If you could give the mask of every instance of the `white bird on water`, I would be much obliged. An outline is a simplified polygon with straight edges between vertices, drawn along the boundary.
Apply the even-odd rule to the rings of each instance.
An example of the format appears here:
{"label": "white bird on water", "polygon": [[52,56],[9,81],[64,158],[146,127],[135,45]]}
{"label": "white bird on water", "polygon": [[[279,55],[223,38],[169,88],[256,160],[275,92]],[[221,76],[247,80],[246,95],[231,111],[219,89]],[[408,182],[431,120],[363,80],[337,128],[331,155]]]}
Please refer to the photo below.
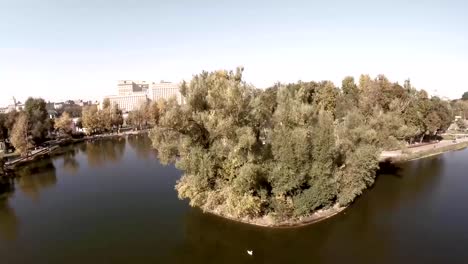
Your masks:
{"label": "white bird on water", "polygon": [[253,254],[253,250],[247,250],[247,252],[251,257]]}

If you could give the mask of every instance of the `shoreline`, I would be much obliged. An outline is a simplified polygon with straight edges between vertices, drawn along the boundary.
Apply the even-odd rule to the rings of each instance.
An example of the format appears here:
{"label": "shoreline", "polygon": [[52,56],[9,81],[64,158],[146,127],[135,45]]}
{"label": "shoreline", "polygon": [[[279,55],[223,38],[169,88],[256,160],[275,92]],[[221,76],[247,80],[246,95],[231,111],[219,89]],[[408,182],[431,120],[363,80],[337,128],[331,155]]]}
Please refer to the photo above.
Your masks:
{"label": "shoreline", "polygon": [[464,149],[468,147],[468,141],[463,141],[440,147],[436,147],[425,150],[408,153],[401,153],[397,155],[386,157],[381,157],[380,162],[384,162],[399,163],[415,160],[426,158],[430,157],[435,156],[449,152]]}
{"label": "shoreline", "polygon": [[[276,222],[270,214],[262,217],[252,218],[245,217],[243,218],[239,218],[224,214],[211,210],[204,210],[203,208],[199,208],[202,212],[214,215],[226,219],[240,223],[261,227],[272,228],[294,228],[301,227],[317,223],[332,217],[344,211],[347,207],[342,207],[337,204],[327,209],[323,209],[315,211],[309,215],[304,217],[289,219]],[[426,158],[442,154],[452,151],[464,149],[468,147],[468,139],[457,143],[452,143],[448,145],[437,147],[437,145],[432,145],[435,147],[409,153],[405,153],[399,149],[398,154],[381,158],[380,162],[402,163],[404,162]],[[16,167],[16,165],[23,165],[41,158],[42,157],[48,155],[60,154],[60,150],[66,147],[77,143],[102,139],[124,137],[131,135],[137,135],[147,133],[149,130],[142,130],[138,131],[128,131],[116,134],[105,134],[89,136],[79,139],[67,139],[62,141],[58,141],[56,145],[52,146],[49,152],[40,154],[8,166]]]}
{"label": "shoreline", "polygon": [[19,165],[21,166],[40,159],[46,156],[59,155],[65,147],[73,145],[78,143],[111,138],[119,138],[147,133],[148,133],[148,130],[140,130],[136,131],[129,131],[113,134],[99,134],[90,136],[86,136],[82,138],[76,139],[71,138],[59,140],[56,141],[55,144],[49,147],[38,149],[39,150],[35,153],[26,157],[21,157],[19,154],[16,159],[11,160],[5,163],[5,167],[10,170],[15,169]]}
{"label": "shoreline", "polygon": [[[271,228],[293,228],[305,226],[317,223],[332,217],[344,211],[347,207],[340,207],[336,205],[328,209],[315,211],[311,215],[297,219],[275,222],[271,217],[267,216],[256,218],[237,218],[208,210],[204,210],[200,208],[204,213],[208,213],[222,218],[241,223],[255,226]],[[463,141],[440,147],[427,149],[427,150],[418,151],[411,153],[403,153],[390,157],[381,158],[380,162],[383,163],[387,162],[396,163],[401,163],[431,157],[450,152],[464,149],[468,147],[468,141]]]}
{"label": "shoreline", "polygon": [[301,227],[317,223],[332,217],[344,211],[347,207],[341,207],[336,204],[335,205],[327,209],[318,210],[307,216],[299,218],[275,222],[271,216],[267,215],[262,217],[254,218],[237,218],[210,210],[204,210],[199,208],[202,212],[243,224],[247,224],[260,227],[273,228],[277,229],[278,228],[294,228]]}

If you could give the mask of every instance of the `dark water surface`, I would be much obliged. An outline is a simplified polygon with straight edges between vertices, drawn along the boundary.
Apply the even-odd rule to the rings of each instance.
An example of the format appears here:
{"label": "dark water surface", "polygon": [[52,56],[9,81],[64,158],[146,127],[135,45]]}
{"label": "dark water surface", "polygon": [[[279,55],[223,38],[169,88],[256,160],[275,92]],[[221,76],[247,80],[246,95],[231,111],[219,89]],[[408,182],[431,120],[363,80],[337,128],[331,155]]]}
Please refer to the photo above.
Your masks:
{"label": "dark water surface", "polygon": [[[249,226],[202,213],[189,207],[187,201],[178,200],[174,185],[181,173],[173,167],[159,164],[147,138],[141,136],[118,140],[108,140],[78,145],[64,155],[32,164],[19,170],[20,177],[16,182],[14,191],[0,201],[0,264],[27,263],[218,263],[468,263],[468,149],[407,163],[380,175],[375,186],[343,213],[318,224],[292,229],[272,229]],[[255,252],[253,256],[246,255],[249,248]]]}

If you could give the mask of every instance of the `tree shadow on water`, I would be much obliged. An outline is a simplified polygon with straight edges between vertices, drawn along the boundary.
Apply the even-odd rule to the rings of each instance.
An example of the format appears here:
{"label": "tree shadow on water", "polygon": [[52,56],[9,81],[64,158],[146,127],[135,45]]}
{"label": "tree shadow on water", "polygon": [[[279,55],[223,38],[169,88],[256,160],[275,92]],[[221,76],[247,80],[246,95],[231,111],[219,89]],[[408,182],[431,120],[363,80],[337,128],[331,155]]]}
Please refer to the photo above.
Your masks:
{"label": "tree shadow on water", "polygon": [[101,139],[87,142],[79,147],[86,154],[89,167],[99,167],[109,162],[114,163],[120,162],[122,158],[125,151],[126,139],[124,138],[120,138],[116,139]]}
{"label": "tree shadow on water", "polygon": [[390,162],[386,161],[388,162],[380,162],[379,164],[379,168],[376,172],[376,178],[381,177],[379,176],[384,176],[386,175],[395,177],[401,179],[403,178],[402,168],[397,164]]}
{"label": "tree shadow on water", "polygon": [[[171,252],[170,259],[175,263],[299,263],[307,256],[319,263],[332,263],[329,255],[321,254],[330,249],[330,245],[327,241],[336,228],[337,221],[325,222],[303,227],[293,228],[274,228],[260,227],[241,223],[203,212],[196,208],[190,208],[184,218],[183,237],[179,243]],[[247,254],[247,250],[253,250],[253,255]]]}
{"label": "tree shadow on water", "polygon": [[25,194],[30,197],[34,200],[37,200],[39,197],[40,190],[46,188],[54,186],[57,182],[56,169],[51,159],[47,158],[39,161],[28,164],[20,167],[15,170],[16,182],[17,187]]}
{"label": "tree shadow on water", "polygon": [[4,196],[0,198],[0,241],[4,240],[9,241],[13,241],[16,239],[18,232],[18,227],[19,223],[18,219],[14,210],[8,203],[8,198]]}

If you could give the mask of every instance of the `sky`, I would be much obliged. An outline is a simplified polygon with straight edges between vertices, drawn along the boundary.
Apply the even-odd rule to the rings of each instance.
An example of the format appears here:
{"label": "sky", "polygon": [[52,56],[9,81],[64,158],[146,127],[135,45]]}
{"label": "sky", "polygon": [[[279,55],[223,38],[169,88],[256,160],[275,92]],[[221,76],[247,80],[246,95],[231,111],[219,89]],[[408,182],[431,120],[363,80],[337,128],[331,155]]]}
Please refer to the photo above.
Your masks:
{"label": "sky", "polygon": [[316,1],[276,0],[265,1],[243,0],[230,1],[216,0],[179,1],[67,0],[0,0],[0,106],[11,104],[13,95],[22,102],[29,96],[41,97],[49,101],[60,101],[71,99],[100,100],[103,96],[117,93],[117,81],[122,79],[179,81],[190,80],[192,76],[204,70],[233,69],[243,65],[245,80],[259,88],[267,87],[277,82],[313,81],[330,80],[339,86],[343,77],[351,75],[358,78],[360,74],[385,74],[390,80],[402,83],[409,78],[415,87],[440,96],[459,98],[468,88],[465,80],[468,71],[468,1],[395,0],[391,1],[329,0]]}

